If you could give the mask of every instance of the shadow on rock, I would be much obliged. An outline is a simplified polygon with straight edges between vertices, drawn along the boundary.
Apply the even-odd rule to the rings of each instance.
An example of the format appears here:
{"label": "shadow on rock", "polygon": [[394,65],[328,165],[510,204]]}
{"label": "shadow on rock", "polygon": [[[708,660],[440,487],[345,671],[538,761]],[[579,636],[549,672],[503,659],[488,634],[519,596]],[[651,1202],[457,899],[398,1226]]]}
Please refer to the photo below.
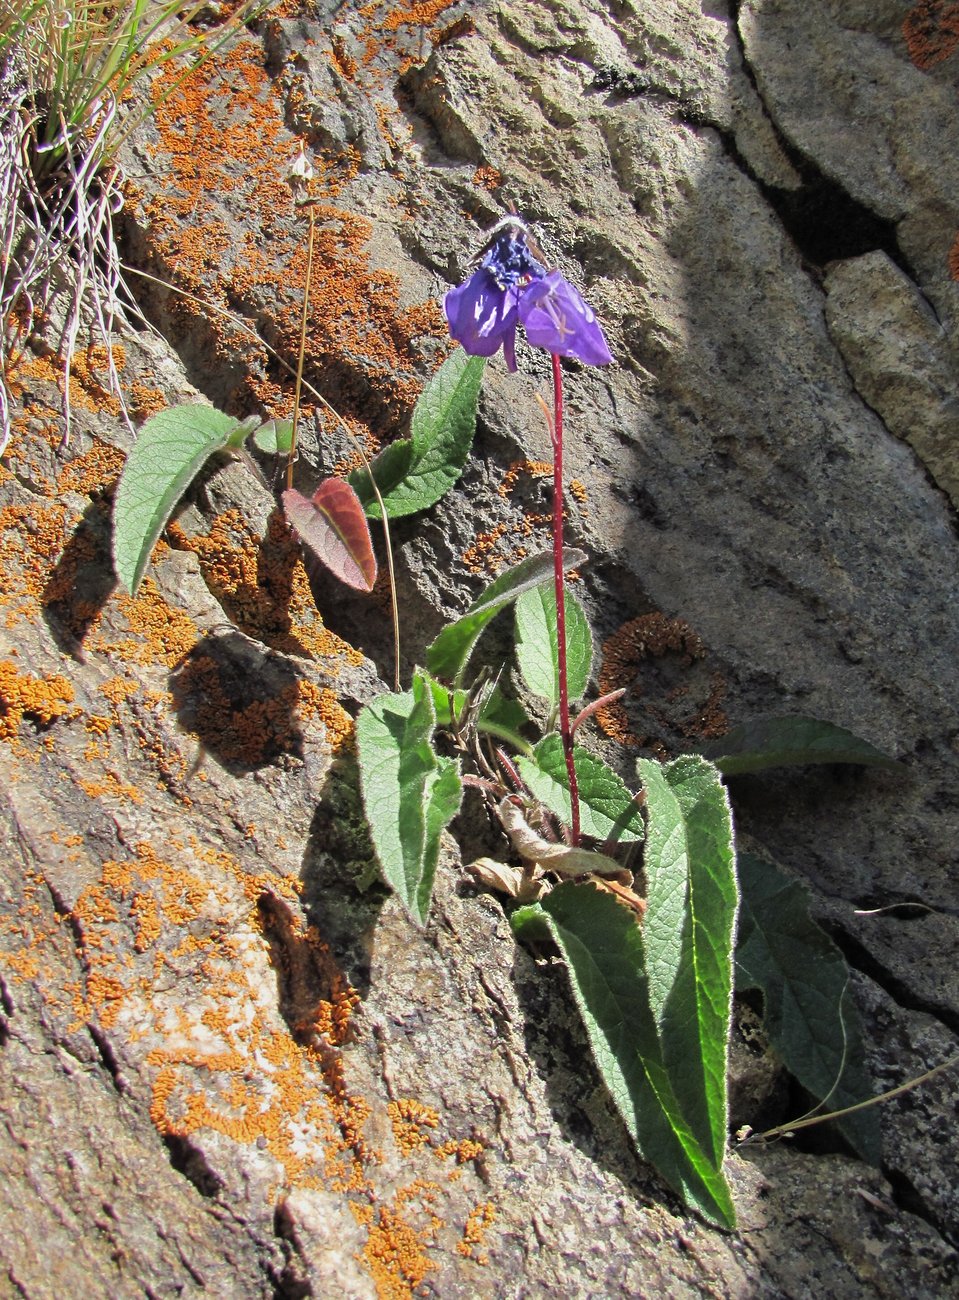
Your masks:
{"label": "shadow on rock", "polygon": [[62,551],[45,585],[41,599],[44,619],[59,649],[75,658],[81,657],[83,641],[101,613],[116,585],[110,553],[109,502],[93,501],[86,509]]}
{"label": "shadow on rock", "polygon": [[357,765],[352,755],[334,759],[313,817],[303,859],[301,878],[303,883],[302,904],[306,915],[322,934],[340,966],[362,998],[366,996],[370,986],[371,938],[387,893],[375,872],[375,855],[361,803]]}
{"label": "shadow on rock", "polygon": [[235,775],[259,769],[285,755],[302,758],[303,737],[296,714],[299,697],[299,676],[286,658],[264,651],[236,632],[206,635],[183,658],[170,675],[170,687],[178,720],[226,770]]}

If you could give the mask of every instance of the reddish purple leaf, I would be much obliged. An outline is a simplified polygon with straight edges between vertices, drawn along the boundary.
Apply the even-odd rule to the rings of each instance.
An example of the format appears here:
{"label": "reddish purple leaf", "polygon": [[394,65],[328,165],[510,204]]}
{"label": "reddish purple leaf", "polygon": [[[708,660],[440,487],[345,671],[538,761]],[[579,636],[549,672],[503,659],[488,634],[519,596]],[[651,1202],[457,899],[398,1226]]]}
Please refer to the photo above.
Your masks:
{"label": "reddish purple leaf", "polygon": [[283,491],[282,499],[286,517],[307,547],[343,582],[360,590],[371,591],[377,575],[377,566],[367,521],[358,497],[351,485],[341,479],[333,477],[322,482],[310,500],[294,489]]}

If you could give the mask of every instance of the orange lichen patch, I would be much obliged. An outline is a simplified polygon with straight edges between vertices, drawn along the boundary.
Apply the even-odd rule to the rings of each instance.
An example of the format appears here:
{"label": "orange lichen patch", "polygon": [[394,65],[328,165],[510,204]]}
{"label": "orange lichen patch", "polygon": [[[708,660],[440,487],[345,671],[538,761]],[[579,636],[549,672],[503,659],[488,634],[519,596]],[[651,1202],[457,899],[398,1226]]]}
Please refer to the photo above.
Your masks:
{"label": "orange lichen patch", "polygon": [[[695,632],[681,619],[670,619],[660,613],[654,613],[629,620],[603,643],[598,689],[602,695],[624,688],[631,690],[635,687],[641,664],[649,657],[660,657],[668,653],[678,654],[689,663],[705,656],[705,646]],[[601,706],[596,713],[597,721],[607,736],[628,747],[638,747],[642,742],[630,729],[628,716],[621,701]]]}
{"label": "orange lichen patch", "polygon": [[111,799],[123,802],[142,803],[144,797],[141,790],[120,778],[116,773],[106,772],[95,779],[79,778],[76,784],[93,800]]}
{"label": "orange lichen patch", "polygon": [[127,621],[131,635],[118,640],[111,640],[100,631],[91,640],[89,648],[123,662],[143,664],[161,664],[172,668],[189,650],[196,641],[198,634],[196,624],[181,610],[169,605],[151,577],[145,577],[135,598],[122,593],[116,597],[117,608]]}
{"label": "orange lichen patch", "polygon": [[57,477],[56,489],[59,494],[70,491],[89,496],[103,492],[112,486],[121,471],[125,458],[124,452],[94,436],[91,448],[81,455],[73,457]]}
{"label": "orange lichen patch", "polygon": [[457,1244],[457,1249],[460,1254],[480,1264],[487,1264],[487,1258],[476,1252],[482,1245],[486,1234],[495,1221],[496,1213],[493,1202],[487,1201],[475,1206],[466,1220],[461,1241]]}
{"label": "orange lichen patch", "polygon": [[911,60],[920,70],[927,70],[951,56],[959,43],[959,4],[952,0],[921,0],[907,14],[903,21],[902,31]]}
{"label": "orange lichen patch", "polygon": [[298,708],[299,717],[304,721],[318,719],[323,724],[332,753],[337,753],[352,742],[355,728],[355,721],[339,702],[333,690],[299,678],[297,682]]}
{"label": "orange lichen patch", "polygon": [[374,1279],[379,1300],[409,1300],[426,1277],[436,1266],[425,1252],[425,1247],[431,1244],[434,1238],[434,1227],[432,1222],[417,1231],[401,1212],[382,1205],[377,1212],[371,1207],[351,1205],[355,1214],[367,1228],[368,1236],[361,1259]]}
{"label": "orange lichen patch", "polygon": [[167,530],[172,546],[195,553],[207,586],[239,628],[281,652],[300,654],[307,652],[335,672],[337,663],[362,663],[362,655],[326,628],[317,613],[298,548],[280,511],[273,511],[262,543],[238,510],[228,511],[214,520],[209,533],[188,537],[176,523]]}
{"label": "orange lichen patch", "polygon": [[569,489],[570,493],[579,505],[583,508],[585,514],[585,509],[588,498],[588,493],[586,488],[580,479],[571,479],[569,485]]}
{"label": "orange lichen patch", "polygon": [[472,178],[472,182],[475,186],[493,192],[503,184],[503,176],[495,167],[484,165],[476,169]]}
{"label": "orange lichen patch", "polygon": [[348,50],[342,36],[333,33],[331,40],[331,50],[330,54],[331,62],[338,72],[348,80],[353,80],[356,76],[357,70],[357,63]]}
{"label": "orange lichen patch", "polygon": [[510,496],[522,476],[537,477],[551,477],[553,469],[552,464],[547,461],[536,461],[525,459],[512,462],[508,468],[497,490],[498,495],[505,499]]}
{"label": "orange lichen patch", "polygon": [[464,551],[462,558],[470,573],[479,574],[485,573],[496,574],[506,561],[505,557],[496,551],[500,539],[509,531],[509,525],[503,521],[488,532],[479,534],[473,544]]}
{"label": "orange lichen patch", "polygon": [[475,1139],[469,1139],[451,1140],[437,1147],[437,1154],[441,1156],[455,1159],[456,1163],[460,1165],[476,1160],[485,1150],[485,1145]]}
{"label": "orange lichen patch", "polygon": [[74,699],[73,689],[69,681],[59,673],[43,678],[19,672],[12,660],[1,660],[0,665],[0,739],[10,745],[19,756],[26,756],[29,752],[20,739],[20,729],[25,720],[33,723],[34,727],[41,730],[50,727],[57,719],[75,717],[79,710],[69,707]]}
{"label": "orange lichen patch", "polygon": [[[152,237],[176,284],[224,309],[232,303],[269,299],[273,342],[282,355],[296,356],[306,264],[306,213],[294,211],[286,174],[302,143],[284,125],[283,80],[295,109],[297,75],[288,69],[274,85],[250,45],[241,41],[233,50],[184,80],[171,94],[162,76],[157,79],[155,120],[163,151],[173,163],[169,189],[146,203]],[[315,242],[308,328],[307,375],[339,372],[342,405],[354,401],[375,408],[389,426],[416,400],[414,339],[425,319],[399,311],[399,281],[394,275],[371,268],[366,248],[373,228],[367,220],[330,203],[359,172],[363,159],[352,148],[335,157],[310,155],[316,176],[310,185]],[[194,320],[211,340],[212,350],[226,356],[238,353],[256,361],[250,386],[275,409],[282,409],[285,388],[262,380],[269,359],[262,346],[238,334],[236,328],[197,304],[182,300],[175,310]],[[239,242],[217,214],[210,197],[214,194],[243,198],[234,208],[246,228]],[[440,335],[445,333],[435,308],[428,316],[428,328]]]}
{"label": "orange lichen patch", "polygon": [[209,654],[196,653],[188,657],[177,671],[175,695],[184,725],[208,747],[222,763],[256,767],[271,761],[283,753],[298,754],[302,747],[302,734],[295,716],[295,706],[299,697],[297,679],[288,681],[267,697],[238,701],[228,691],[221,662]]}
{"label": "orange lichen patch", "polygon": [[12,628],[22,617],[36,617],[50,572],[52,557],[57,555],[63,546],[67,530],[67,510],[62,506],[34,501],[24,505],[7,505],[0,509],[0,571],[4,575],[0,587],[0,606],[6,609],[6,625]]}
{"label": "orange lichen patch", "polygon": [[387,1109],[396,1142],[403,1154],[407,1155],[428,1144],[439,1122],[439,1115],[435,1110],[413,1099],[401,1099],[388,1103]]}
{"label": "orange lichen patch", "polygon": [[400,6],[385,15],[382,20],[383,31],[393,32],[404,26],[430,27],[442,13],[451,7],[455,0],[405,0]]}
{"label": "orange lichen patch", "polygon": [[[95,346],[84,351],[77,351],[72,360],[69,381],[69,395],[71,408],[94,412],[101,411],[111,415],[118,415],[121,409],[118,397],[101,379],[109,374],[109,355],[103,346]],[[17,385],[22,390],[31,380],[48,382],[62,390],[65,374],[65,364],[62,358],[51,352],[23,359],[17,370]],[[118,370],[126,363],[123,348],[115,345],[113,351],[115,364]]]}
{"label": "orange lichen patch", "polygon": [[170,404],[162,390],[139,380],[131,383],[128,403],[130,419],[137,423],[144,421],[165,408]]}
{"label": "orange lichen patch", "polygon": [[953,280],[959,282],[959,234],[958,232],[950,250],[948,261],[949,273]]}
{"label": "orange lichen patch", "polygon": [[98,689],[113,706],[118,706],[139,690],[139,684],[132,678],[116,675],[100,685]]}

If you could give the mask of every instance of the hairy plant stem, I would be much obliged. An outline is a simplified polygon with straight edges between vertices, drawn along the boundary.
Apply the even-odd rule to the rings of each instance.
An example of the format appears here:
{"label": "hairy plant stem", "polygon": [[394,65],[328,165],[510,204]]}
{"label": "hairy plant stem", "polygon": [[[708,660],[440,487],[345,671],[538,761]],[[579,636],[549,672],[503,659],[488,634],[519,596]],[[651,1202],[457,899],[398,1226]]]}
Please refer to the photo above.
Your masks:
{"label": "hairy plant stem", "polygon": [[557,641],[557,661],[560,727],[569,782],[571,807],[571,845],[576,848],[580,839],[580,811],[578,787],[573,754],[573,741],[569,708],[567,666],[567,647],[565,621],[565,586],[563,552],[564,503],[563,498],[563,397],[561,368],[559,356],[551,353],[553,381],[553,418],[550,424],[550,432],[553,449],[553,543]]}

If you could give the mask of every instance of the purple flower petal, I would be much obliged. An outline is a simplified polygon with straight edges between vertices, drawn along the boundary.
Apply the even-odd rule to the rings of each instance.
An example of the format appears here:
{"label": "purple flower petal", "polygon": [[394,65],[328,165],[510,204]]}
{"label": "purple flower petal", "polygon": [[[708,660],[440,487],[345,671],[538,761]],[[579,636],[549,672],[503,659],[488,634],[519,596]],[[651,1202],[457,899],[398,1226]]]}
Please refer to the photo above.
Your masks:
{"label": "purple flower petal", "polygon": [[559,272],[554,270],[524,289],[519,300],[518,313],[531,345],[561,356],[572,356],[589,365],[607,364],[613,359],[594,313],[579,293]]}
{"label": "purple flower petal", "polygon": [[513,287],[500,288],[489,268],[481,267],[462,285],[449,291],[444,298],[444,308],[452,338],[461,344],[469,355],[491,357],[502,345],[509,370],[515,370],[515,334],[518,322],[517,293]]}

